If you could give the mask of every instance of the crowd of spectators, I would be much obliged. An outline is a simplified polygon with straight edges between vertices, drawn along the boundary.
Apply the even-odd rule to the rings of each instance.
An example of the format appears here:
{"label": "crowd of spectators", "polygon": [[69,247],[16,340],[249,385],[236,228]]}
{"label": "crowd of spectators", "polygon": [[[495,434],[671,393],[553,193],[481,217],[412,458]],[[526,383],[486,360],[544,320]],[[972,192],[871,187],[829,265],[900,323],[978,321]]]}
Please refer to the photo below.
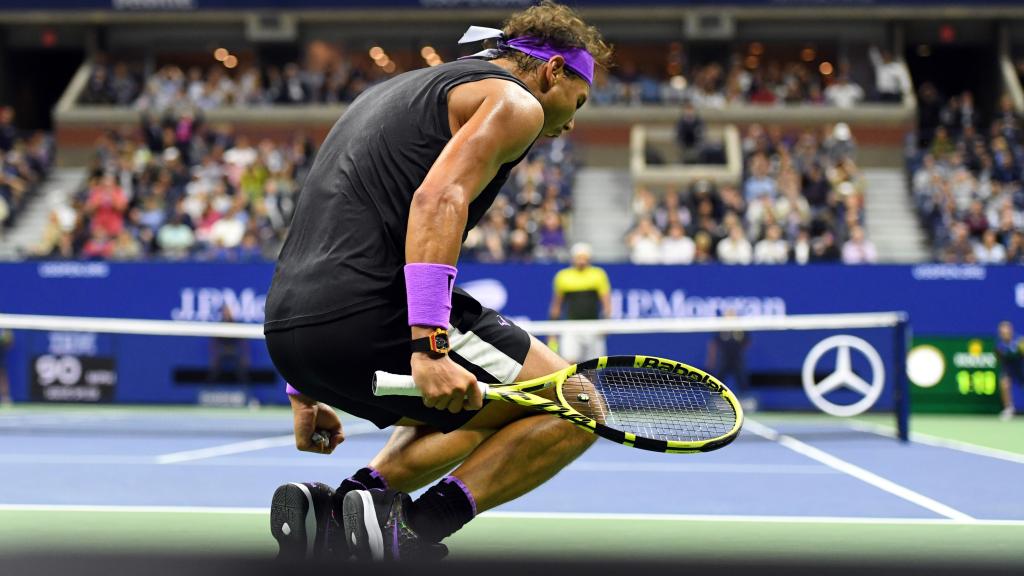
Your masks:
{"label": "crowd of spectators", "polygon": [[5,229],[13,225],[26,202],[37,190],[53,163],[54,149],[52,140],[43,132],[37,131],[27,134],[19,130],[15,124],[16,112],[12,106],[0,106],[0,238],[3,238]]}
{"label": "crowd of spectators", "polygon": [[204,126],[200,123],[172,121],[165,123],[146,123],[139,132],[109,133],[99,139],[87,184],[65,205],[56,206],[33,254],[38,257],[131,260],[148,259],[232,261],[260,260],[274,257],[285,234],[301,183],[313,160],[314,151],[310,140],[299,134],[284,145],[267,140],[253,142],[244,136],[235,136],[230,126]]}
{"label": "crowd of spectators", "polygon": [[169,110],[208,110],[221,107],[326,104],[349,102],[372,85],[392,75],[386,69],[354,59],[336,58],[318,65],[290,63],[280,66],[264,66],[250,65],[229,69],[218,63],[208,67],[165,65],[144,79],[133,73],[124,62],[108,65],[95,64],[90,79],[78,100],[82,103],[129,106],[142,110],[160,111]]}
{"label": "crowd of spectators", "polygon": [[[858,83],[848,61],[827,62],[812,48],[803,49],[804,57],[791,59],[768,57],[762,44],[753,42],[727,60],[689,64],[680,42],[669,43],[661,58],[636,60],[637,56],[622,56],[609,71],[598,70],[590,100],[595,105],[677,104],[688,100],[700,107],[720,107],[730,104],[813,104],[850,107],[866,100],[898,102],[910,85],[904,65],[894,60],[890,52],[871,47],[860,69],[865,73]],[[109,104],[152,110],[189,107],[200,111],[225,106],[292,105],[349,102],[370,86],[401,71],[394,60],[383,66],[364,56],[319,42],[310,44],[302,61],[273,65],[247,58],[230,69],[218,61],[207,67],[165,64],[146,77],[133,72],[125,62],[97,63],[79,101],[84,103]],[[874,68],[874,86],[864,88],[869,82],[867,70]]]}
{"label": "crowd of spectators", "polygon": [[734,54],[728,63],[713,62],[691,66],[687,71],[680,64],[676,74],[663,73],[650,67],[645,72],[634,62],[627,59],[609,71],[598,71],[590,99],[595,105],[651,105],[690,102],[699,107],[717,108],[735,104],[775,105],[788,104],[828,105],[844,108],[855,106],[864,101],[899,102],[910,87],[910,81],[905,67],[894,59],[890,52],[871,47],[868,54],[875,76],[873,88],[866,89],[854,79],[849,62],[842,59],[836,64],[802,60],[782,61]]}
{"label": "crowd of spectators", "polygon": [[[100,138],[86,186],[64,204],[55,207],[33,255],[42,258],[124,260],[159,259],[165,260],[258,261],[275,258],[285,236],[303,179],[315,157],[312,142],[300,135],[284,145],[265,139],[255,143],[243,135],[235,136],[230,126],[206,126],[194,118],[169,115],[158,121],[146,116],[139,131],[109,133]],[[482,223],[468,235],[462,258],[488,262],[566,260],[566,230],[575,166],[569,141],[561,139],[540,143],[512,173]]]}
{"label": "crowd of spectators", "polygon": [[642,186],[637,187],[632,205],[636,224],[625,238],[634,264],[700,264],[716,262],[727,264],[769,264],[829,262],[864,263],[876,261],[877,253],[864,232],[863,180],[854,159],[856,146],[848,126],[841,124],[786,135],[779,127],[749,126],[743,138],[745,169],[741,184],[717,186],[702,180],[690,186],[655,191]]}
{"label": "crowd of spectators", "polygon": [[908,160],[912,193],[921,222],[931,239],[936,260],[949,263],[974,263],[985,264],[1024,263],[1024,186],[1021,181],[1024,164],[1024,121],[1015,111],[1009,95],[1001,98],[989,123],[983,124],[971,91],[943,99],[933,85],[925,84],[920,88],[917,148]]}
{"label": "crowd of spectators", "polygon": [[572,190],[577,165],[570,140],[561,138],[553,140],[543,140],[536,145],[525,160],[515,167],[490,208],[477,227],[470,231],[463,246],[461,256],[463,260],[486,262],[551,262],[568,260],[567,237],[572,206]]}

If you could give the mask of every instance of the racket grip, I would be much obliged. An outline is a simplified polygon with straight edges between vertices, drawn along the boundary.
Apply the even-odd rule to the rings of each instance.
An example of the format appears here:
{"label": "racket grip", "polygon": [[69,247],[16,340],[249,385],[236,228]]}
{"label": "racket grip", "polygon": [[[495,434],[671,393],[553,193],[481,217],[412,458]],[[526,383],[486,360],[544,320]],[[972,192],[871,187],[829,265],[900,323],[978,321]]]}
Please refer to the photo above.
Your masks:
{"label": "racket grip", "polygon": [[[373,394],[377,396],[411,396],[418,397],[422,396],[421,392],[413,380],[412,376],[394,374],[383,371],[376,371],[372,385]],[[476,382],[481,392],[482,396],[486,396],[489,390],[489,385],[481,382]]]}

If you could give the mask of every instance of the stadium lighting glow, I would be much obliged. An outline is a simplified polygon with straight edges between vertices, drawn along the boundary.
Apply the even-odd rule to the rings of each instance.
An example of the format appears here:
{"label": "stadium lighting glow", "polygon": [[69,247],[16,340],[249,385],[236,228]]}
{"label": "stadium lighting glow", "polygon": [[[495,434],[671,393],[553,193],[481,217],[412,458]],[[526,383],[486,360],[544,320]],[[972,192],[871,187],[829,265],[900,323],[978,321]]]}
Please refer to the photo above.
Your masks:
{"label": "stadium lighting glow", "polygon": [[230,54],[228,50],[222,47],[218,48],[214,51],[214,57],[218,62],[222,62],[226,60]]}
{"label": "stadium lighting glow", "polygon": [[396,66],[394,62],[389,60],[386,65],[383,66],[383,70],[387,73],[392,73],[396,71]]}
{"label": "stadium lighting glow", "polygon": [[823,75],[828,76],[833,73],[833,66],[830,62],[824,61],[819,66],[819,72]]}
{"label": "stadium lighting glow", "polygon": [[237,57],[233,55],[229,55],[224,59],[223,63],[226,68],[231,69],[236,68],[239,62]]}
{"label": "stadium lighting glow", "polygon": [[385,57],[386,57],[385,51],[380,46],[375,46],[369,49],[369,54],[373,60],[377,61]]}
{"label": "stadium lighting glow", "polygon": [[420,53],[422,57],[426,60],[430,60],[432,56],[436,55],[436,50],[431,46],[427,45],[422,48]]}

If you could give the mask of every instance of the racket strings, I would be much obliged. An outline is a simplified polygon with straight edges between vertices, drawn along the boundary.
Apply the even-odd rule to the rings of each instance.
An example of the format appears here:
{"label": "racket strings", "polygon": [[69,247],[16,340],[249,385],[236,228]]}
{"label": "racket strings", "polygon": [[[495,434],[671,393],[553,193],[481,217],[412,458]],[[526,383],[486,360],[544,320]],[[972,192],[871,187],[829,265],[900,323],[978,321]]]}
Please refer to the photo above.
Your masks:
{"label": "racket strings", "polygon": [[647,369],[614,367],[595,370],[584,370],[563,383],[563,394],[573,408],[607,426],[656,440],[699,441],[720,437],[730,432],[735,424],[737,415],[732,405],[718,392],[699,382],[694,382],[678,374]]}

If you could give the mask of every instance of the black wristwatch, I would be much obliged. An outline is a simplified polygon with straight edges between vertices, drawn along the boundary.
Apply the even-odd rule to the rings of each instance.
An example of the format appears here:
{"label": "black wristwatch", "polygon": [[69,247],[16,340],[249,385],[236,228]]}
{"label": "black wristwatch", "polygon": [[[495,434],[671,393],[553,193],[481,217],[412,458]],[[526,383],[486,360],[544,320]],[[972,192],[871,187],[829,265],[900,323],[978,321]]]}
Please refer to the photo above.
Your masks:
{"label": "black wristwatch", "polygon": [[430,353],[434,355],[444,355],[448,353],[449,349],[449,335],[446,329],[438,328],[428,336],[412,340],[411,343],[411,352],[421,352]]}

